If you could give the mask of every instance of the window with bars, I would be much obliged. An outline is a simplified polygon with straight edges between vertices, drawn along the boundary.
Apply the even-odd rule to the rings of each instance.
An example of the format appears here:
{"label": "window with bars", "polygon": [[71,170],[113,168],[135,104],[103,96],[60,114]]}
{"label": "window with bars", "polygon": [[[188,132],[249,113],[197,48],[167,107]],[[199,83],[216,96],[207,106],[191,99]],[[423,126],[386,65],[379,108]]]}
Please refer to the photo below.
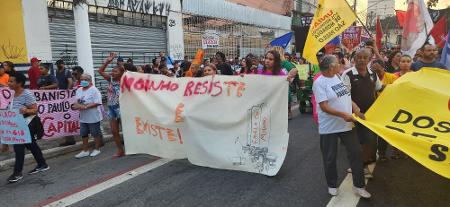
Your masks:
{"label": "window with bars", "polygon": [[274,32],[267,32],[269,29],[216,18],[201,16],[196,16],[184,14],[183,17],[184,42],[185,46],[185,55],[190,58],[194,57],[198,49],[202,47],[202,36],[206,30],[213,30],[219,34],[220,38],[218,48],[211,48],[205,49],[205,58],[209,58],[214,57],[215,53],[219,51],[223,52],[226,55],[227,59],[232,59],[236,57],[245,57],[248,53],[252,53],[256,55],[263,55],[268,48],[269,43],[274,37]]}

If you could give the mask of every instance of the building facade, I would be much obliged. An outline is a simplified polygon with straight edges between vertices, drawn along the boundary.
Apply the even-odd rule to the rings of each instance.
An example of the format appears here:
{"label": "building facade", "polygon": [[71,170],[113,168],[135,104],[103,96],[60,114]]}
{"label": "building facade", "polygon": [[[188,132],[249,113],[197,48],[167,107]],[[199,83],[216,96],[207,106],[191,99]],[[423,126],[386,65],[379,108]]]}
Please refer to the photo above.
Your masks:
{"label": "building facade", "polygon": [[[11,60],[20,66],[19,70],[27,70],[29,66],[29,60],[33,57],[37,57],[45,63],[54,63],[60,59],[64,60],[68,69],[76,65],[82,66],[87,74],[93,75],[97,87],[104,93],[107,88],[107,83],[97,72],[103,61],[111,52],[115,52],[126,61],[130,57],[135,65],[150,64],[155,57],[162,51],[175,60],[183,60],[185,55],[192,58],[199,47],[205,46],[205,39],[212,37],[218,40],[213,44],[207,41],[206,56],[211,56],[218,51],[224,52],[228,58],[242,57],[249,53],[261,55],[267,50],[271,40],[290,31],[291,17],[265,10],[251,4],[245,5],[225,0],[73,0],[9,0],[0,2],[0,6],[6,9],[4,15],[11,16],[12,21],[8,21],[8,25],[14,32],[2,32],[0,43],[3,48],[9,47],[12,52],[0,53],[0,61]],[[16,33],[21,30],[20,34]]]}
{"label": "building facade", "polygon": [[[15,8],[22,12],[23,24],[14,26],[19,28],[23,27],[25,46],[21,49],[26,52],[23,57],[14,59],[2,56],[0,61],[10,60],[19,65],[25,65],[19,69],[26,70],[31,57],[37,57],[45,63],[54,63],[60,59],[64,60],[67,68],[77,65],[81,65],[87,73],[95,77],[96,86],[104,93],[107,87],[107,82],[96,72],[104,60],[111,52],[115,52],[126,61],[128,58],[132,59],[135,65],[149,64],[162,51],[176,59],[182,59],[184,55],[182,25],[181,4],[179,0],[87,0],[83,7],[76,7],[73,0],[12,0],[7,2],[2,0],[2,6],[17,5]],[[14,38],[13,34],[2,38],[5,41]],[[80,13],[76,10],[86,10]],[[86,48],[91,51],[86,52]],[[16,10],[11,12],[15,14]]]}
{"label": "building facade", "polygon": [[[263,55],[268,48],[271,40],[290,31],[291,17],[260,9],[257,5],[252,5],[250,1],[246,1],[247,5],[238,4],[231,1],[221,0],[210,0],[206,1],[200,0],[184,0],[182,5],[184,40],[185,53],[189,58],[193,58],[198,48],[205,48],[205,57],[212,57],[218,51],[224,52],[228,59],[239,57],[245,57],[246,54],[251,53],[258,55]],[[203,43],[209,39],[216,39],[211,41],[215,43],[206,47]]]}
{"label": "building facade", "polygon": [[294,6],[292,19],[292,23],[291,27],[294,32],[295,42],[295,51],[299,56],[303,53],[304,45],[306,41],[309,30],[310,25],[314,15],[316,8],[317,8],[318,0],[296,0]]}
{"label": "building facade", "polygon": [[367,20],[366,18],[367,25],[371,26],[376,24],[376,18],[379,17],[380,19],[384,19],[387,17],[395,15],[395,1],[393,0],[368,0],[367,11]]}

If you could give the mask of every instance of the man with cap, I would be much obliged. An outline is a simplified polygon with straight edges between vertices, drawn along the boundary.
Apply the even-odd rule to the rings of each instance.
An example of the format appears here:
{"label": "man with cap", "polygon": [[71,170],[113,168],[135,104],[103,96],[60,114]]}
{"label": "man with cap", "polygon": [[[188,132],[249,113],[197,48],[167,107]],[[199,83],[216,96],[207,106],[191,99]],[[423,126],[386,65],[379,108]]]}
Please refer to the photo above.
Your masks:
{"label": "man with cap", "polygon": [[40,62],[41,60],[35,57],[33,57],[30,62],[31,62],[31,66],[28,71],[28,77],[30,82],[30,86],[29,89],[38,89],[38,81],[40,77],[41,72],[40,71]]}

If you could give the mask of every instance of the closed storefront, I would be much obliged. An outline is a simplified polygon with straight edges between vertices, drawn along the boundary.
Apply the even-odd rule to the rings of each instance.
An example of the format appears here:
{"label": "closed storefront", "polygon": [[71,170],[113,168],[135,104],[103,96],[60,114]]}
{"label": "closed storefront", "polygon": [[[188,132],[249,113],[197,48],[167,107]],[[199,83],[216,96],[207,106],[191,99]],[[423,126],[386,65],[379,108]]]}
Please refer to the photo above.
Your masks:
{"label": "closed storefront", "polygon": [[[166,25],[167,17],[147,14],[142,14],[95,6],[89,6],[89,19],[91,39],[94,67],[96,71],[110,52],[115,52],[126,61],[128,58],[132,58],[135,65],[142,65],[151,63],[152,59],[159,55],[159,51],[167,51]],[[50,38],[53,60],[64,59],[67,67],[70,68],[77,65],[75,29],[73,14],[71,10],[71,4],[61,4],[59,5],[49,5],[48,12],[49,18]],[[97,87],[104,93],[108,84],[100,77],[98,73],[95,73],[96,83]],[[108,68],[111,69],[113,65]]]}

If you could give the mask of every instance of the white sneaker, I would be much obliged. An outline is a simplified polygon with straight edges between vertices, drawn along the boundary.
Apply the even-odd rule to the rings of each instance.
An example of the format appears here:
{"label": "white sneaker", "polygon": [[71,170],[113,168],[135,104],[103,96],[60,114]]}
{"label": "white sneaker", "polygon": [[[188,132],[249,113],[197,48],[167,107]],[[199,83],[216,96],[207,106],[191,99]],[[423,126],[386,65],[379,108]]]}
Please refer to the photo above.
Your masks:
{"label": "white sneaker", "polygon": [[100,154],[101,152],[102,151],[98,150],[95,149],[91,152],[90,157],[94,157]]}
{"label": "white sneaker", "polygon": [[329,186],[328,191],[328,193],[333,196],[337,196],[338,194],[338,189],[336,188],[330,188]]}
{"label": "white sneaker", "polygon": [[80,153],[75,156],[76,159],[77,157],[77,159],[89,156],[89,151],[81,151]]}
{"label": "white sneaker", "polygon": [[367,199],[371,197],[371,194],[368,192],[367,192],[365,188],[361,188],[353,187],[354,192],[363,198],[366,198]]}
{"label": "white sneaker", "polygon": [[352,169],[350,168],[348,168],[347,171],[347,173],[352,173]]}

